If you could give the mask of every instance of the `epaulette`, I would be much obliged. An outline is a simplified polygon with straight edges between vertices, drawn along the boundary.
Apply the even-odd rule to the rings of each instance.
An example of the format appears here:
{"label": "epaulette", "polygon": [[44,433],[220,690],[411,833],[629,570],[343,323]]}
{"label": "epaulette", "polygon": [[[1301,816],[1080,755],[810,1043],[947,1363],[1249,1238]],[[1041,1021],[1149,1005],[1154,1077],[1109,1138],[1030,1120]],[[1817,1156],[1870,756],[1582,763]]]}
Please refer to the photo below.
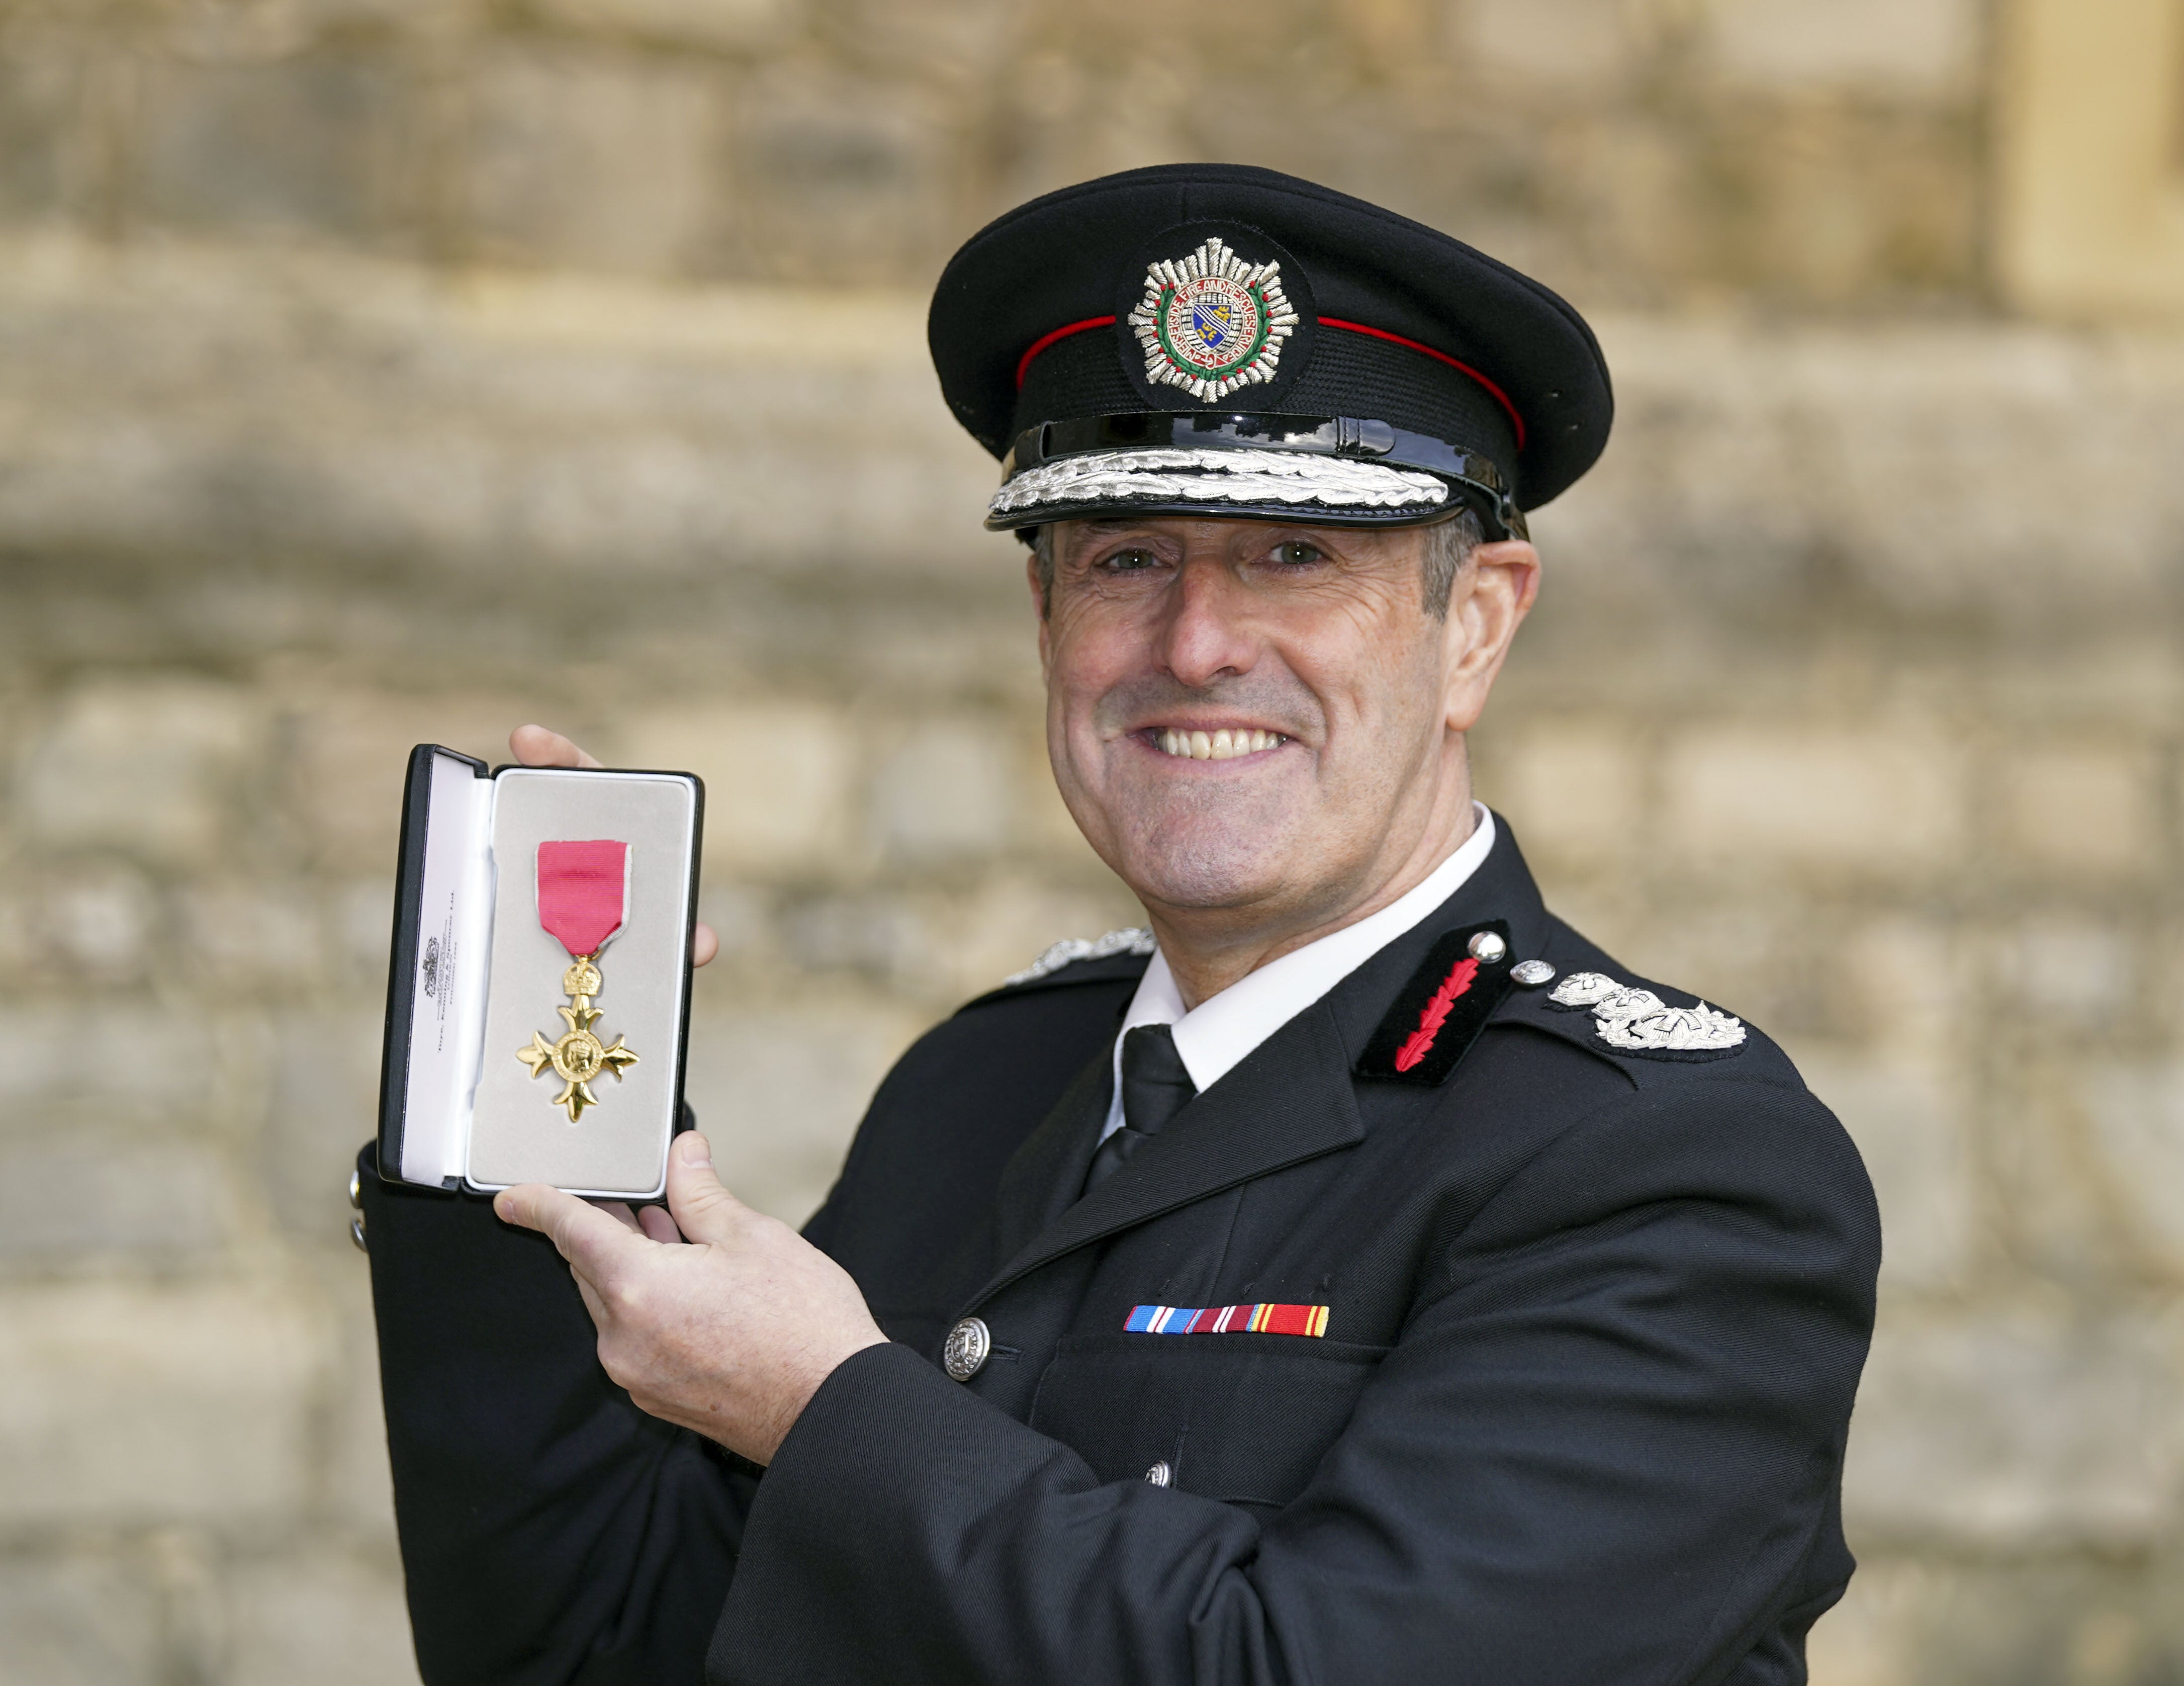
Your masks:
{"label": "epaulette", "polygon": [[1000,987],[1004,989],[1038,980],[1069,965],[1085,961],[1108,958],[1117,955],[1150,956],[1157,946],[1152,933],[1144,927],[1130,927],[1112,930],[1095,940],[1070,938],[1052,943],[1029,966],[1006,978]]}
{"label": "epaulette", "polygon": [[1581,972],[1566,975],[1546,998],[1546,1006],[1564,1013],[1591,1011],[1596,1037],[1613,1052],[1628,1056],[1674,1062],[1707,1062],[1736,1055],[1747,1045],[1747,1029],[1739,1019],[1698,1001],[1688,1008],[1671,1006],[1652,991],[1624,985],[1599,972]]}

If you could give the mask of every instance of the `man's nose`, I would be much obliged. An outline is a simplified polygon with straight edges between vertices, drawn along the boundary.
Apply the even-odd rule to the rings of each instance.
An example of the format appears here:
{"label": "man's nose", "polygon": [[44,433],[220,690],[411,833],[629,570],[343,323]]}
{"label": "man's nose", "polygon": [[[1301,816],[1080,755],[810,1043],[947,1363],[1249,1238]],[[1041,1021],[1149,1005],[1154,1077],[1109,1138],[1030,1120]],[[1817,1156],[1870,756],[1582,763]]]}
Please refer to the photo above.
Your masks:
{"label": "man's nose", "polygon": [[1202,689],[1226,673],[1239,675],[1249,672],[1257,660],[1258,639],[1249,628],[1246,595],[1223,562],[1216,558],[1191,558],[1181,567],[1167,595],[1159,639],[1162,663],[1180,684]]}

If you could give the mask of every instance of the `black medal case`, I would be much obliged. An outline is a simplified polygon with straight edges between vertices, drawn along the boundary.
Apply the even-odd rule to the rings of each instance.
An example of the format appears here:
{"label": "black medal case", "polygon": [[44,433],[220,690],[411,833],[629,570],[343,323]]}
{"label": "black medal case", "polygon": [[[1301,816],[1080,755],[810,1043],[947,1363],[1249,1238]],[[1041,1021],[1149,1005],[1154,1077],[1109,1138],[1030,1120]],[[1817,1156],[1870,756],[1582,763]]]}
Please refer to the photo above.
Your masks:
{"label": "black medal case", "polygon": [[[644,1201],[663,1194],[667,1148],[682,1118],[704,797],[701,781],[683,772],[499,768],[433,744],[412,750],[404,790],[382,1075],[377,1160],[382,1177],[416,1186],[485,1192],[524,1182],[543,1182],[582,1195]],[[541,841],[616,839],[629,846],[623,926],[598,952],[590,980],[540,923],[536,874]],[[599,984],[588,998],[564,992],[571,981]],[[558,1065],[539,1051],[560,1047]]]}

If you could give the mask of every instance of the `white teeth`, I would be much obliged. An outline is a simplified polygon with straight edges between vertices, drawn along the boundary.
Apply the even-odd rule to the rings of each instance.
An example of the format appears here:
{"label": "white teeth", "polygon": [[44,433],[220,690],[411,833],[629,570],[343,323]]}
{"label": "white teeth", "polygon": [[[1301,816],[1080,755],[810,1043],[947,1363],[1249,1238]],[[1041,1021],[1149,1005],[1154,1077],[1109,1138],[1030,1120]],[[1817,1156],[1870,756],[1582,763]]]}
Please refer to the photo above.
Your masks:
{"label": "white teeth", "polygon": [[1211,732],[1167,728],[1159,729],[1157,745],[1166,754],[1175,756],[1206,760],[1228,759],[1258,753],[1278,747],[1288,740],[1279,733],[1248,729],[1223,729]]}

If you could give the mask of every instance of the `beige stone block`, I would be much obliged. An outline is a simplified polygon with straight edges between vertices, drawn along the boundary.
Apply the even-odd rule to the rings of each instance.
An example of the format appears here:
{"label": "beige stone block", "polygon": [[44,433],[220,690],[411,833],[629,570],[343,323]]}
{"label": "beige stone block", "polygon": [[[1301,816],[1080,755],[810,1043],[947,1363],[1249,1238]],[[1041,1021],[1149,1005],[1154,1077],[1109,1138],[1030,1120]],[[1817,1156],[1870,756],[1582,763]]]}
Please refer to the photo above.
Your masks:
{"label": "beige stone block", "polygon": [[695,257],[714,217],[716,159],[724,142],[723,104],[709,72],[700,66],[608,54],[525,50],[501,52],[485,59],[476,75],[467,197],[477,237],[486,250],[523,260],[559,262],[585,269],[655,274],[680,272]]}
{"label": "beige stone block", "polygon": [[1025,749],[1019,762],[1017,831],[1031,847],[1051,859],[1088,866],[1098,860],[1060,793],[1042,740]]}
{"label": "beige stone block", "polygon": [[2011,847],[2037,868],[2070,878],[2085,876],[2103,879],[2145,868],[2157,856],[2159,839],[2158,770],[2149,757],[2131,750],[2083,745],[2036,748],[2008,757],[1998,782],[2003,836]]}
{"label": "beige stone block", "polygon": [[1921,1563],[1877,1556],[1858,1544],[1858,1569],[1841,1603],[1821,1617],[1808,1633],[1806,1649],[1810,1686],[1923,1686],[1929,1679],[1927,1647],[1935,1629],[1947,1630],[1947,1588],[1937,1585],[1932,1571]]}
{"label": "beige stone block", "polygon": [[225,1679],[230,1686],[411,1686],[418,1678],[398,1565],[315,1551],[241,1565],[230,1574],[230,1657]]}
{"label": "beige stone block", "polygon": [[109,1556],[85,1554],[56,1555],[50,1558],[11,1559],[0,1566],[0,1659],[9,1686],[155,1686],[172,1678],[164,1666],[160,1614],[149,1577],[132,1572],[125,1562]]}
{"label": "beige stone block", "polygon": [[221,1057],[221,1046],[210,1022],[184,1011],[131,1005],[39,1003],[16,1011],[8,1084],[15,1101],[45,1109],[89,1109],[109,1121],[120,1116],[196,1119],[204,1096],[207,1069]]}
{"label": "beige stone block", "polygon": [[265,1287],[211,1284],[168,1287],[93,1282],[19,1287],[0,1295],[0,1461],[11,1473],[0,1486],[0,1524],[137,1527],[173,1520],[226,1525],[265,1521],[292,1513],[304,1499],[314,1447],[308,1396],[323,1363],[323,1331],[302,1304]]}
{"label": "beige stone block", "polygon": [[1634,8],[1621,0],[1466,0],[1451,9],[1451,43],[1464,61],[1486,70],[1561,87],[1605,88],[1629,70],[1630,64]]}
{"label": "beige stone block", "polygon": [[348,981],[367,987],[383,985],[388,972],[395,884],[391,877],[354,879],[337,886],[332,899],[331,924],[337,956]]}
{"label": "beige stone block", "polygon": [[77,116],[85,96],[85,55],[76,43],[21,31],[0,54],[0,110],[5,110],[5,163],[0,166],[0,209],[10,221],[49,217],[67,209],[83,187],[86,143],[90,140]]}
{"label": "beige stone block", "polygon": [[1574,722],[1546,723],[1524,729],[1497,757],[1491,786],[1481,792],[1492,806],[1504,809],[1519,838],[1529,847],[1589,862],[1624,856],[1642,832],[1644,769],[1637,746],[1610,726]]}
{"label": "beige stone block", "polygon": [[[496,765],[509,760],[508,738],[514,727],[525,723],[526,704],[521,698],[471,695],[426,695],[359,688],[305,695],[286,710],[294,749],[287,791],[298,824],[317,846],[317,865],[392,873],[395,864],[400,812],[409,754],[418,743],[436,743]],[[577,722],[563,722],[559,729],[577,730]],[[382,924],[391,922],[391,906]]]}
{"label": "beige stone block", "polygon": [[332,1350],[326,1393],[332,1420],[327,1432],[324,1488],[332,1514],[348,1534],[392,1555],[397,1545],[393,1490],[386,1433],[368,1261],[349,1245],[344,1224],[341,1246],[313,1256],[310,1276],[328,1312]]}
{"label": "beige stone block", "polygon": [[348,55],[297,53],[292,38],[263,52],[234,53],[235,41],[209,41],[207,58],[235,57],[259,62],[189,63],[198,54],[147,57],[142,74],[141,193],[145,208],[162,221],[225,229],[287,228],[365,238],[391,232],[404,211],[403,135],[417,114],[399,72],[393,64]]}
{"label": "beige stone block", "polygon": [[1092,939],[1114,930],[1145,924],[1145,912],[1117,879],[1096,890],[1010,877],[982,886],[972,896],[951,898],[940,923],[948,937],[944,947],[928,957],[927,974],[948,996],[961,1001],[984,993],[1036,960],[1054,942],[1072,938]]}
{"label": "beige stone block", "polygon": [[1884,727],[1868,732],[1825,732],[1787,726],[1775,732],[1751,727],[1703,729],[1687,733],[1669,751],[1664,778],[1668,830],[1677,845],[1698,857],[1763,868],[1783,865],[1869,873],[1922,872],[1947,865],[1957,857],[1964,840],[1961,772],[1950,747],[1933,737]]}
{"label": "beige stone block", "polygon": [[64,847],[114,846],[164,862],[195,861],[213,850],[235,807],[235,785],[259,738],[261,724],[257,701],[240,687],[176,678],[92,680],[64,695],[45,728],[35,736],[21,770],[18,796],[32,838]]}
{"label": "beige stone block", "polygon": [[1978,1194],[1962,1076],[1930,1056],[1880,1055],[1840,1047],[1797,1046],[1791,1052],[1809,1087],[1836,1114],[1856,1143],[1875,1187],[1884,1230],[1882,1282],[1889,1287],[1930,1291],[1963,1284],[1973,1276]]}
{"label": "beige stone block", "polygon": [[899,1008],[845,992],[792,1003],[710,1003],[692,1025],[687,1092],[725,1182],[747,1203],[791,1223],[800,1223],[816,1208],[838,1175],[849,1141],[883,1075],[922,1026]]}
{"label": "beige stone block", "polygon": [[2184,1272],[2184,1058],[2095,1063],[2082,1074],[2079,1102],[2096,1151],[2102,1187],[2111,1207],[2124,1215],[2131,1241],[2161,1263],[2168,1272]]}
{"label": "beige stone block", "polygon": [[762,277],[890,282],[926,263],[937,266],[951,243],[933,235],[954,219],[954,125],[943,103],[892,76],[862,78],[783,68],[749,85],[738,106],[733,141],[738,213],[731,233],[736,258],[745,271]]}
{"label": "beige stone block", "polygon": [[1916,918],[1884,918],[1826,935],[1826,945],[1854,999],[1863,1041],[1890,1057],[1908,1057],[1915,1063],[1945,1057],[1953,1047],[1964,1016],[1978,1001],[1987,976],[1978,957],[1968,954],[1947,928]]}
{"label": "beige stone block", "polygon": [[1918,1649],[1904,1620],[1904,1577],[1896,1564],[1876,1564],[1863,1554],[1841,1603],[1817,1621],[1804,1641],[1804,1661],[1812,1686],[1918,1686]]}
{"label": "beige stone block", "polygon": [[858,971],[896,985],[928,978],[950,944],[939,899],[893,890],[868,890],[801,897],[781,911],[779,953],[783,961],[805,972]]}
{"label": "beige stone block", "polygon": [[270,1100],[264,1137],[250,1167],[260,1177],[276,1222],[297,1239],[346,1249],[350,1213],[345,1190],[359,1148],[376,1134],[383,1019],[376,1005],[345,1012],[303,1012],[279,1016],[273,1024]]}
{"label": "beige stone block", "polygon": [[860,753],[843,715],[815,704],[727,704],[655,712],[632,717],[616,734],[620,764],[693,772],[705,782],[705,866],[710,876],[739,871],[806,875],[841,860],[849,845],[852,789]]}
{"label": "beige stone block", "polygon": [[100,981],[126,981],[142,974],[156,913],[150,886],[140,874],[114,871],[53,885],[36,901],[36,925],[42,943],[75,968]]}
{"label": "beige stone block", "polygon": [[2184,310],[2184,212],[2174,192],[2176,126],[2183,98],[2174,68],[2184,43],[2184,19],[2164,0],[2017,0],[1997,14],[1995,88],[1995,259],[2004,288],[2020,304],[2069,318],[2164,315],[2173,320]]}
{"label": "beige stone block", "polygon": [[2133,948],[2128,936],[2096,918],[2050,917],[2028,922],[1998,944],[1997,977],[2031,1009],[2038,1023],[2109,1026],[2130,1007],[2136,980]]}
{"label": "beige stone block", "polygon": [[1978,0],[1710,0],[1707,28],[1713,55],[1724,74],[1736,80],[1772,90],[1842,89],[1925,98],[1959,96],[1968,90],[1977,67],[1982,21]]}
{"label": "beige stone block", "polygon": [[116,1256],[166,1259],[216,1249],[234,1237],[238,1208],[231,1171],[214,1146],[203,1142],[148,1140],[112,1129],[75,1130],[62,1136],[42,1133],[0,1138],[0,1259],[14,1264],[71,1263]]}
{"label": "beige stone block", "polygon": [[320,909],[312,886],[299,882],[283,885],[260,880],[254,883],[202,881],[187,886],[178,901],[188,963],[199,975],[228,985],[281,985],[315,980],[326,967],[328,946]]}
{"label": "beige stone block", "polygon": [[877,846],[889,858],[916,865],[993,855],[1009,846],[1017,800],[1012,737],[996,721],[967,719],[928,721],[919,725],[878,764],[872,784],[868,821]]}
{"label": "beige stone block", "polygon": [[1885,1312],[1866,1371],[1853,1421],[1844,1487],[1846,1521],[1853,1536],[1917,1540],[1985,1550],[2141,1548],[2164,1536],[2176,1521],[2176,1387],[2153,1325],[2124,1315],[2081,1320],[2031,1309],[1918,1315],[1900,1306]]}
{"label": "beige stone block", "polygon": [[583,27],[626,32],[647,38],[686,42],[707,47],[746,50],[774,43],[794,25],[801,9],[800,0],[543,0],[539,9],[550,18]]}

